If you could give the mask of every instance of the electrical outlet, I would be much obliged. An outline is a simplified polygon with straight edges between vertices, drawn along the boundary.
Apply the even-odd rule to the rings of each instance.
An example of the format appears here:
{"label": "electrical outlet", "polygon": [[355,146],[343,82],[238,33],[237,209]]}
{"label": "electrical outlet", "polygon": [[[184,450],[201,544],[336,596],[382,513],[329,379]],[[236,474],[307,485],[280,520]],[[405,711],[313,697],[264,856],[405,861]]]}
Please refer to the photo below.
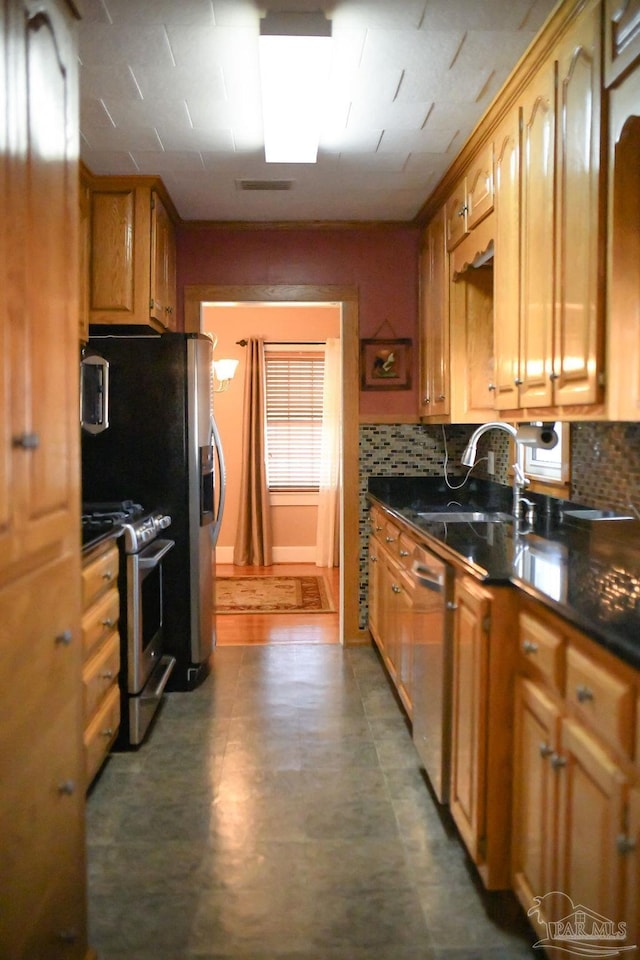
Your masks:
{"label": "electrical outlet", "polygon": [[494,451],[489,451],[487,455],[487,472],[490,476],[495,474],[495,455]]}

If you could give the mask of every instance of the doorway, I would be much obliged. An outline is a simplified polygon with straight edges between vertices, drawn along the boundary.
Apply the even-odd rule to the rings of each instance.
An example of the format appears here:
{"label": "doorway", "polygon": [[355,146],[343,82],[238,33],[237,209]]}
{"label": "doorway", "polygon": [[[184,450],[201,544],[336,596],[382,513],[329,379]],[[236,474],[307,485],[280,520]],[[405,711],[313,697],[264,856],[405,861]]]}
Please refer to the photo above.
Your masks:
{"label": "doorway", "polygon": [[366,641],[367,635],[358,625],[359,572],[358,483],[359,418],[358,357],[358,288],[314,285],[199,285],[185,287],[185,331],[197,331],[201,328],[201,303],[292,303],[336,303],[341,305],[341,331],[343,382],[343,416],[342,449],[343,479],[341,497],[341,523],[339,637],[343,644]]}

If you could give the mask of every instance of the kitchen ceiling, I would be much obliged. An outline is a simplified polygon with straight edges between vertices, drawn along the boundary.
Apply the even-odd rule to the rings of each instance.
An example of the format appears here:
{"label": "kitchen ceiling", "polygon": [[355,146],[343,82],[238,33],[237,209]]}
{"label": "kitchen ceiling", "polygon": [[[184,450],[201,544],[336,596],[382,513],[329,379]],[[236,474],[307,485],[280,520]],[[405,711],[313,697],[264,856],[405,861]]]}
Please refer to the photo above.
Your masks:
{"label": "kitchen ceiling", "polygon": [[[182,219],[217,221],[411,221],[437,184],[516,63],[555,5],[555,0],[283,0],[266,3],[247,0],[84,0],[85,15],[80,28],[81,157],[93,174],[157,175],[162,178]],[[314,11],[320,7],[333,23],[334,50],[331,80],[327,90],[328,108],[316,164],[266,164],[264,160],[258,66],[259,17],[268,10]]]}

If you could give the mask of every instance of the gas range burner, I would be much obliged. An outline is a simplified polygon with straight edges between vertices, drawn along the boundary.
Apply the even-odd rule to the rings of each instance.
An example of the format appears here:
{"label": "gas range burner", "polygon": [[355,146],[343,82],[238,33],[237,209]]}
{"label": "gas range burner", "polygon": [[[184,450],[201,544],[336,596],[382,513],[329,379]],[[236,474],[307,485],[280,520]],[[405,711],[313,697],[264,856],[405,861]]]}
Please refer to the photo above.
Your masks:
{"label": "gas range burner", "polygon": [[142,506],[130,500],[115,502],[83,503],[82,526],[109,526],[129,521],[143,515],[144,511]]}

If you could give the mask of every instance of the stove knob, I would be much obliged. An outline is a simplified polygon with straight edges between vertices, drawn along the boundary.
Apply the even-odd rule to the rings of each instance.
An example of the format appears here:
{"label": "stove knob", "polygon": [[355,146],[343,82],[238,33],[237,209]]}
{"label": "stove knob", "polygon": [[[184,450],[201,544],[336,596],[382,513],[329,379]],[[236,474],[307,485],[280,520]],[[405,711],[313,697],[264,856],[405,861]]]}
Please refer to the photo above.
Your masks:
{"label": "stove knob", "polygon": [[165,529],[170,526],[172,521],[170,516],[166,515],[162,515],[156,519],[156,527],[159,529]]}

